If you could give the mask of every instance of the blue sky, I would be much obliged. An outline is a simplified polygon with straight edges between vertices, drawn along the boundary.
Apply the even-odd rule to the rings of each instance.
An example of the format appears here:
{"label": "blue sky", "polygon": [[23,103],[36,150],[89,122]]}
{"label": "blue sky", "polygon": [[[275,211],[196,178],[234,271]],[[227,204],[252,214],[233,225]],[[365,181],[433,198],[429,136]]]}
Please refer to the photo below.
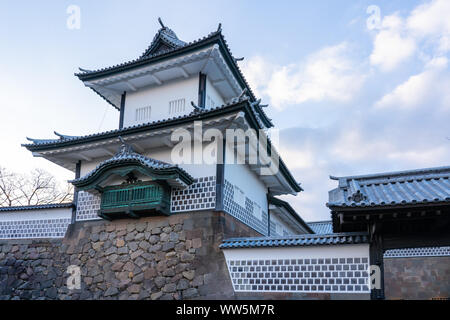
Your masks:
{"label": "blue sky", "polygon": [[[335,187],[335,182],[329,180],[328,175],[346,175],[450,165],[450,74],[448,64],[450,45],[450,1],[443,0],[427,1],[197,1],[74,1],[1,1],[0,6],[0,83],[1,103],[0,134],[2,138],[0,166],[24,173],[38,166],[56,174],[61,180],[73,178],[71,173],[42,159],[35,158],[19,144],[26,142],[25,136],[41,138],[52,136],[53,130],[71,135],[80,135],[116,128],[118,124],[118,113],[72,75],[79,66],[89,69],[104,67],[137,58],[148,46],[159,27],[158,16],[185,41],[197,39],[216,29],[219,22],[223,23],[223,32],[235,57],[246,57],[241,66],[254,91],[270,106],[267,112],[281,132],[280,152],[297,179],[302,182],[305,192],[296,197],[287,197],[307,221],[328,219],[327,191]],[[69,30],[66,25],[68,5],[78,5],[81,11],[81,29]],[[375,4],[380,10],[380,23],[370,31],[367,26],[367,8]]]}

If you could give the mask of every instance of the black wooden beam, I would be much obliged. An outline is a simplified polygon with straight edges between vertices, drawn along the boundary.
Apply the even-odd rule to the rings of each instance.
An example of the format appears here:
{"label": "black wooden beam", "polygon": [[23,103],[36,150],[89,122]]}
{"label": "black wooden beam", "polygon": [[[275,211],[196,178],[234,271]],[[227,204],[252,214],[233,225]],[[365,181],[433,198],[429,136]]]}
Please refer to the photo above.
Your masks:
{"label": "black wooden beam", "polygon": [[[73,202],[75,205],[73,209],[72,208],[71,224],[75,223],[76,221],[76,208],[78,204],[78,195],[79,191],[78,188],[74,187],[74,193]],[[80,178],[81,174],[81,161],[79,161],[76,163],[75,174],[75,179],[76,179]]]}
{"label": "black wooden beam", "polygon": [[124,120],[125,106],[126,96],[126,92],[124,92],[121,97],[120,113],[119,124],[119,129],[123,129]]}
{"label": "black wooden beam", "polygon": [[216,211],[224,211],[224,203],[223,198],[224,194],[225,172],[225,150],[226,146],[225,139],[222,139],[222,146],[218,142],[217,153],[216,176],[216,203],[215,207]]}
{"label": "black wooden beam", "polygon": [[202,73],[199,73],[199,82],[198,101],[198,106],[202,108],[205,108],[206,106],[206,89],[207,75]]}
{"label": "black wooden beam", "polygon": [[383,248],[386,250],[407,248],[430,247],[435,247],[450,246],[450,230],[445,230],[445,229],[439,232],[416,233],[408,234],[389,234],[383,235]]}
{"label": "black wooden beam", "polygon": [[[369,252],[370,260],[370,266],[377,266],[380,274],[375,274],[376,277],[379,277],[379,287],[372,287],[377,281],[374,279],[373,283],[370,283],[371,287],[371,299],[374,300],[385,300],[384,277],[384,248],[383,237],[378,233],[380,228],[379,224],[372,224],[370,228],[370,234],[369,232],[370,240]],[[372,282],[372,277],[370,281]]]}

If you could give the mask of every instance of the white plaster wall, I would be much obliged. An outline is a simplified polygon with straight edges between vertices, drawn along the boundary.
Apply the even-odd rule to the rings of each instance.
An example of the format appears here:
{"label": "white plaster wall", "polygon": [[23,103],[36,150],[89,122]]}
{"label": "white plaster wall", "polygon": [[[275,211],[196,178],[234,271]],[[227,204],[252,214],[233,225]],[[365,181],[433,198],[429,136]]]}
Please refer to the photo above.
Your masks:
{"label": "white plaster wall", "polygon": [[169,114],[169,101],[185,98],[185,114],[189,114],[193,109],[190,102],[198,103],[198,85],[199,80],[198,75],[186,79],[171,81],[155,87],[143,88],[135,92],[127,92],[125,104],[124,123],[124,127],[131,126],[138,124],[135,120],[136,109],[144,107],[151,106],[151,119],[142,122],[151,122],[166,119],[174,116]]}
{"label": "white plaster wall", "polygon": [[[205,164],[203,161],[202,164],[194,164],[194,157],[199,157],[202,153],[204,149],[209,143],[204,143],[202,148],[195,149],[192,144],[191,148],[192,154],[191,163],[177,163],[179,167],[183,169],[195,178],[205,177],[216,176],[216,163],[209,164]],[[172,148],[159,148],[157,149],[153,149],[145,154],[146,156],[151,158],[169,163],[174,163],[172,157]]]}
{"label": "white plaster wall", "polygon": [[72,215],[72,208],[55,208],[51,209],[30,210],[22,211],[19,210],[17,211],[2,212],[0,215],[0,222],[7,221],[28,221],[33,220],[56,219],[70,219]]}
{"label": "white plaster wall", "polygon": [[109,159],[105,157],[106,158],[98,158],[91,161],[81,161],[80,174],[81,178],[82,177],[89,173],[93,170],[103,161]]}
{"label": "white plaster wall", "polygon": [[[208,77],[207,76],[206,91],[206,95],[209,96],[215,102],[215,106],[213,107],[217,107],[223,105],[225,102],[221,95],[220,94],[215,88],[210,81]],[[206,100],[206,104],[207,104],[207,98]],[[209,107],[208,106],[208,105],[205,106]]]}
{"label": "white plaster wall", "polygon": [[354,245],[341,245],[323,246],[301,247],[288,247],[266,248],[227,249],[223,249],[224,254],[227,261],[232,260],[272,259],[294,259],[317,258],[369,258],[369,244],[356,244]]}
{"label": "white plaster wall", "polygon": [[[246,197],[255,202],[259,205],[264,212],[268,213],[267,194],[268,191],[266,187],[256,174],[250,170],[249,166],[245,164],[231,164],[227,157],[225,168],[225,175],[224,173],[225,180],[228,180],[231,184],[236,185],[244,192]],[[227,145],[225,151],[228,156],[232,154],[233,150]]]}

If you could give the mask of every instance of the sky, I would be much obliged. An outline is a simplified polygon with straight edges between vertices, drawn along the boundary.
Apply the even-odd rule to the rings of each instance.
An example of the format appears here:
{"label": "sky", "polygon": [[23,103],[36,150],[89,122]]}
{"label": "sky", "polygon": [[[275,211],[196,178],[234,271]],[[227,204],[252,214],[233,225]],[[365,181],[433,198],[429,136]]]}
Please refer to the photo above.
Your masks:
{"label": "sky", "polygon": [[[216,30],[218,23],[222,23],[223,33],[234,55],[246,59],[239,64],[253,90],[269,107],[266,111],[280,132],[280,154],[305,191],[296,196],[285,197],[306,221],[329,220],[330,216],[327,206],[328,191],[337,186],[329,177],[383,172],[450,165],[450,1],[379,0],[317,1],[114,1],[40,1],[2,0],[0,4],[0,111],[0,166],[23,173],[40,167],[56,175],[61,181],[74,178],[72,173],[43,159],[34,157],[20,145],[27,142],[25,137],[42,138],[53,137],[53,130],[70,135],[82,135],[118,128],[118,112],[73,76],[78,68],[97,69],[137,58],[148,47],[159,27],[158,16],[185,41],[192,41]],[[79,28],[69,28],[72,15],[71,6],[80,8]]]}

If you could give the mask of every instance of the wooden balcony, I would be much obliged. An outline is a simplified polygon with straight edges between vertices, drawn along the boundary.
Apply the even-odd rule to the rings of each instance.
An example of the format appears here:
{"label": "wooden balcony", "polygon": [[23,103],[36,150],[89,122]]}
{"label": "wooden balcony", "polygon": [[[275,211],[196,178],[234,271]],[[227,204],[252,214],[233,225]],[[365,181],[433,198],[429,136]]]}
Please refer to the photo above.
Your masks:
{"label": "wooden balcony", "polygon": [[170,187],[154,182],[143,182],[132,184],[108,187],[103,190],[101,201],[101,207],[99,211],[99,216],[106,219],[110,220],[122,218],[138,218],[144,216],[159,214],[170,215]]}

